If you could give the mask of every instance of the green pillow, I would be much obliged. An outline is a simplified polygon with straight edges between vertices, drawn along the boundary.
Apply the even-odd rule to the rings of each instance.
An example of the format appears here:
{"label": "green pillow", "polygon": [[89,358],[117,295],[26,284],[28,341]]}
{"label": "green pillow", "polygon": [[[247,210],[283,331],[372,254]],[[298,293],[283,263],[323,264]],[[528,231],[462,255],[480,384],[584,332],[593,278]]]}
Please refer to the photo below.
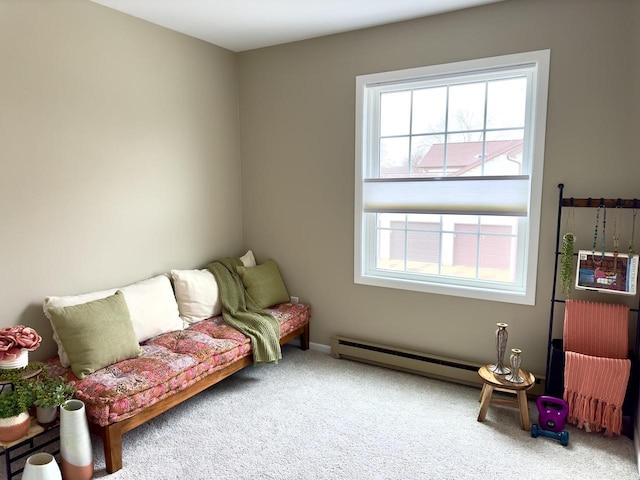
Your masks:
{"label": "green pillow", "polygon": [[72,370],[77,377],[81,379],[97,370],[120,361],[138,356],[141,352],[130,317],[124,294],[119,290],[114,294],[105,298],[78,305],[63,307],[53,307],[49,310],[53,327],[58,335],[68,355]]}
{"label": "green pillow", "polygon": [[246,291],[253,301],[261,308],[266,308],[281,303],[290,301],[290,299],[276,262],[271,259],[260,265],[253,267],[248,267],[240,266],[236,267],[238,273],[241,278]]}

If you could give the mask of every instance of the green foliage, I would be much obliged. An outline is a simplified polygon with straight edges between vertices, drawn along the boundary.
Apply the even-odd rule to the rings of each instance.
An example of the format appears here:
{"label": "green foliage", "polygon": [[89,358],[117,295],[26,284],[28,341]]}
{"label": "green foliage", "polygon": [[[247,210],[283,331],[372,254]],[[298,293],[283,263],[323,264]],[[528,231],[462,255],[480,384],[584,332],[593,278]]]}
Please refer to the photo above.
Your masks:
{"label": "green foliage", "polygon": [[560,265],[560,276],[562,292],[566,295],[567,299],[570,299],[573,283],[574,274],[573,270],[574,262],[574,250],[575,236],[571,233],[566,233],[562,239],[562,247]]}
{"label": "green foliage", "polygon": [[0,395],[0,418],[6,418],[19,415],[20,413],[25,412],[33,405],[34,399],[34,395],[28,382],[24,379],[14,370],[14,375],[6,375],[6,379],[12,383],[12,386],[5,384],[3,392]]}
{"label": "green foliage", "polygon": [[[0,394],[0,418],[5,418],[17,415],[28,410],[33,405],[40,407],[47,407],[60,405],[73,396],[76,390],[74,385],[66,383],[66,378],[50,376],[48,370],[42,362],[35,362],[23,368],[0,370],[0,379],[4,384],[4,388]],[[33,375],[29,375],[29,372],[42,371],[37,378],[25,378]]]}
{"label": "green foliage", "polygon": [[46,366],[41,362],[33,362],[21,368],[11,369],[0,369],[0,381],[9,382],[17,376],[21,376],[30,372],[40,371]]}
{"label": "green foliage", "polygon": [[60,376],[56,377],[50,376],[47,369],[43,368],[42,375],[31,384],[31,389],[34,396],[33,404],[39,407],[52,407],[61,405],[73,396],[76,391],[76,386],[66,383],[66,378]]}

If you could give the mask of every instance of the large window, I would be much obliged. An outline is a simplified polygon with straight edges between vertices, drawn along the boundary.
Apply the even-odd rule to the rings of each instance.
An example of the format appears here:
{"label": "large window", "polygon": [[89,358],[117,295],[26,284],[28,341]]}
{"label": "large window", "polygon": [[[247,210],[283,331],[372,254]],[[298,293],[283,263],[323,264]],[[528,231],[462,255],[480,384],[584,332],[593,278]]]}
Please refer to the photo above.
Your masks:
{"label": "large window", "polygon": [[355,277],[356,283],[534,305],[541,195],[549,61],[547,50],[357,77],[356,118]]}

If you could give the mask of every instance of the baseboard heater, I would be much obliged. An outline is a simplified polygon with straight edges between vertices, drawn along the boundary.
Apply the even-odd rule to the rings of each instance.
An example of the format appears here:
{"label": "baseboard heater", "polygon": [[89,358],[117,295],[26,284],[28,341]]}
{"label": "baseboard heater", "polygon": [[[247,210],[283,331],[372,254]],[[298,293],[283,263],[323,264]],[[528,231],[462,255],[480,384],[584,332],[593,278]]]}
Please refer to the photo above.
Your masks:
{"label": "baseboard heater", "polygon": [[[482,364],[459,360],[371,342],[340,336],[333,336],[331,340],[331,355],[336,358],[343,358],[384,367],[390,368],[472,386],[482,386],[478,371]],[[536,384],[529,393],[536,395],[542,395],[544,391],[544,379],[536,378]]]}

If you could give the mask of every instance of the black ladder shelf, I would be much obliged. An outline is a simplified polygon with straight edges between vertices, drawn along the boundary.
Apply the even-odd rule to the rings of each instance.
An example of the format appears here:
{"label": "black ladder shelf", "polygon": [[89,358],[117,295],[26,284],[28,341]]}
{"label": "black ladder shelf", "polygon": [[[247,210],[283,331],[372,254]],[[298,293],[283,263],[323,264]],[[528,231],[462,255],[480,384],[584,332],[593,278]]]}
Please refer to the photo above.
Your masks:
{"label": "black ladder shelf", "polygon": [[[558,187],[559,193],[555,250],[554,277],[553,276],[548,338],[548,346],[546,368],[545,391],[549,394],[551,380],[553,376],[552,368],[553,332],[555,308],[557,303],[565,303],[565,300],[558,298],[557,290],[558,265],[561,254],[560,250],[561,228],[563,208],[599,208],[597,207],[632,209],[640,209],[640,200],[636,199],[606,198],[567,198],[563,197],[564,184],[560,183]],[[635,338],[631,347],[630,358],[632,362],[631,374],[627,391],[627,398],[624,405],[628,405],[632,412],[627,412],[632,419],[631,425],[635,424],[635,412],[638,394],[636,374],[636,367],[640,359],[640,299],[638,299],[638,307],[629,309],[636,314]]]}

